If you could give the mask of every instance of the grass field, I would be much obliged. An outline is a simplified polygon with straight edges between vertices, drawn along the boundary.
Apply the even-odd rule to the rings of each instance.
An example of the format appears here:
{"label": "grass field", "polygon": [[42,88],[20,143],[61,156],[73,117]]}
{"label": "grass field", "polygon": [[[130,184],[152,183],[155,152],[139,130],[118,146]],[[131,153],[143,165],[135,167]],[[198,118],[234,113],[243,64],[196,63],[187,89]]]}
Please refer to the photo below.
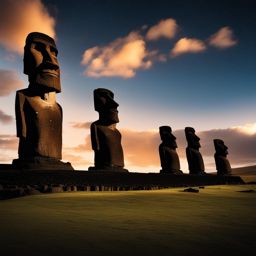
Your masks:
{"label": "grass field", "polygon": [[196,193],[181,192],[182,188],[169,189],[154,191],[86,192],[69,192],[57,194],[45,194],[14,199],[0,202],[0,252],[1,256],[10,255],[26,256],[31,255],[39,256],[58,255],[169,255],[239,255],[243,256],[254,255],[256,248],[256,192],[247,193],[237,192],[244,190],[256,190],[256,185],[242,185],[240,186],[208,186]]}

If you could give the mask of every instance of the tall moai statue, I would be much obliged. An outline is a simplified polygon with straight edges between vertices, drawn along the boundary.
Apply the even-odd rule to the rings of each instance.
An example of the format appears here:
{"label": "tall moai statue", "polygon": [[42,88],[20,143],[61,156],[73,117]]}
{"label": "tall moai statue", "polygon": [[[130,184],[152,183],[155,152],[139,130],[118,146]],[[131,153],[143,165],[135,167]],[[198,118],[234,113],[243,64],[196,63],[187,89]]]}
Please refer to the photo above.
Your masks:
{"label": "tall moai statue", "polygon": [[18,159],[13,160],[13,166],[17,168],[26,169],[46,169],[73,170],[71,163],[64,163],[60,161],[62,157],[62,120],[63,118],[61,106],[56,101],[56,93],[61,93],[60,74],[59,65],[57,59],[58,51],[54,39],[45,34],[37,32],[32,32],[27,36],[24,51],[24,74],[28,75],[29,84],[28,88],[16,91],[16,101],[15,106],[17,133],[17,137],[19,137]]}
{"label": "tall moai statue", "polygon": [[228,159],[227,160],[228,151],[228,147],[225,145],[223,140],[218,139],[214,139],[213,142],[214,142],[215,150],[216,151],[214,155],[216,166],[218,176],[219,175],[230,175],[232,171],[230,163]]}
{"label": "tall moai statue", "polygon": [[121,134],[116,127],[116,125],[119,121],[117,108],[119,105],[114,99],[114,95],[112,91],[103,88],[99,88],[94,90],[94,103],[95,109],[99,114],[99,119],[91,124],[90,131],[91,129],[91,140],[92,148],[95,154],[94,161],[95,167],[89,167],[89,171],[95,171],[118,172],[128,172],[124,167],[124,160],[123,151],[121,143]]}
{"label": "tall moai statue", "polygon": [[199,149],[201,146],[199,140],[200,142],[200,138],[195,134],[195,129],[191,127],[186,127],[185,129],[185,133],[188,145],[186,149],[186,154],[189,168],[189,172],[190,174],[201,175],[205,174],[205,169],[203,159]]}
{"label": "tall moai statue", "polygon": [[176,137],[172,134],[172,130],[170,126],[160,126],[159,129],[160,135],[162,142],[159,146],[159,152],[161,165],[162,169],[161,168],[160,173],[180,174],[184,174],[183,173],[180,169],[180,164],[179,157],[176,151],[177,145],[176,141]]}

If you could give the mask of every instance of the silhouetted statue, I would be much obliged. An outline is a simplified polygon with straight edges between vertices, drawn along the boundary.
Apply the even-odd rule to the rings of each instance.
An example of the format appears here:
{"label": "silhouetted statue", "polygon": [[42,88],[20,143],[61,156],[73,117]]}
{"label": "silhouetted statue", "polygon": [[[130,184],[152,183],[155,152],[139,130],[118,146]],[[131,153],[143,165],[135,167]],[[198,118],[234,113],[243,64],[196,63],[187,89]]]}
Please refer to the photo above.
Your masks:
{"label": "silhouetted statue", "polygon": [[24,73],[28,75],[29,85],[27,89],[23,89],[16,92],[16,99],[15,110],[16,114],[17,136],[19,139],[19,147],[18,151],[19,159],[12,160],[15,167],[29,169],[73,169],[70,163],[64,163],[60,161],[62,157],[62,108],[56,101],[56,93],[61,92],[60,75],[60,71],[57,56],[58,51],[54,39],[42,33],[34,32],[28,35],[26,39],[26,44],[24,50]]}
{"label": "silhouetted statue", "polygon": [[110,90],[102,88],[94,89],[94,103],[95,109],[99,114],[99,119],[91,124],[91,138],[92,148],[96,154],[94,159],[95,165],[94,167],[89,167],[89,170],[92,171],[98,170],[99,171],[107,171],[128,172],[124,167],[124,162],[123,151],[121,143],[121,136],[120,132],[116,129],[116,125],[119,121],[117,107],[120,105],[114,101],[114,94]]}
{"label": "silhouetted statue", "polygon": [[214,155],[216,166],[218,176],[219,175],[230,175],[232,171],[229,161],[227,158],[228,152],[228,147],[225,145],[223,140],[217,139],[215,139],[213,140],[216,152]]}
{"label": "silhouetted statue", "polygon": [[199,152],[199,148],[201,147],[200,143],[200,139],[195,133],[195,132],[194,128],[190,127],[186,127],[185,129],[185,133],[188,144],[187,148],[186,149],[186,153],[189,169],[189,173],[192,174],[201,175],[205,174],[205,171],[203,159],[201,153]]}
{"label": "silhouetted statue", "polygon": [[160,126],[159,129],[160,135],[162,142],[159,146],[159,152],[162,170],[160,170],[160,173],[181,174],[183,174],[183,173],[180,169],[180,163],[178,155],[176,151],[177,145],[176,141],[176,137],[172,134],[172,130],[170,126]]}

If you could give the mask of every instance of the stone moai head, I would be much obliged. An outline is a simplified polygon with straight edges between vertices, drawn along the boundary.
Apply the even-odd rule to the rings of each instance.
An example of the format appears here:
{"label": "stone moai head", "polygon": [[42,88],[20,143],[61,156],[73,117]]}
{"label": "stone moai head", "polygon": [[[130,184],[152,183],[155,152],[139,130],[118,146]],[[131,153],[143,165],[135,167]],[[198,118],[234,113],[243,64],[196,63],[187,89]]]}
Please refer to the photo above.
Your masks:
{"label": "stone moai head", "polygon": [[175,149],[177,148],[176,137],[172,134],[172,130],[170,126],[160,126],[159,129],[161,139],[163,142],[165,144],[170,147],[170,148]]}
{"label": "stone moai head", "polygon": [[37,32],[33,32],[28,35],[26,39],[26,43],[24,49],[24,74],[27,74],[29,78],[30,86],[33,89],[45,92],[49,92],[54,91],[58,93],[61,92],[60,77],[60,71],[58,62],[57,57],[58,51],[54,39],[45,34]]}
{"label": "stone moai head", "polygon": [[226,157],[228,154],[228,147],[225,145],[223,140],[219,139],[215,139],[213,140],[216,152],[218,155]]}
{"label": "stone moai head", "polygon": [[200,138],[195,134],[195,129],[191,127],[186,127],[185,129],[185,133],[188,144],[188,147],[191,148],[198,150],[201,146],[199,140],[200,142]]}
{"label": "stone moai head", "polygon": [[107,124],[114,124],[119,122],[117,106],[118,108],[119,104],[114,100],[114,93],[111,91],[107,89],[101,88],[99,88],[94,90],[94,102],[95,110],[100,113],[99,114],[99,120],[104,123]]}

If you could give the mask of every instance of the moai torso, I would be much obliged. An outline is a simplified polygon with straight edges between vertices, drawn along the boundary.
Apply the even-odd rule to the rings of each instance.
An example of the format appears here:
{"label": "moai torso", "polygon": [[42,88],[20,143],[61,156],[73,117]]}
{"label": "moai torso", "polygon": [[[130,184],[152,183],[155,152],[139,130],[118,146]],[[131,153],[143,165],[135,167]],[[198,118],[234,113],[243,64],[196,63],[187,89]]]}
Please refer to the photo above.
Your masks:
{"label": "moai torso", "polygon": [[227,160],[228,151],[228,147],[225,145],[223,140],[217,139],[213,139],[216,152],[214,155],[216,166],[218,176],[219,175],[227,175],[231,174],[232,171],[230,163],[228,159]]}
{"label": "moai torso", "polygon": [[161,162],[162,170],[165,172],[171,173],[176,171],[180,171],[180,163],[178,155],[176,151],[177,150],[171,149],[172,148],[166,146],[162,144],[160,144],[159,149],[160,158]]}
{"label": "moai torso", "polygon": [[124,168],[124,163],[123,150],[121,144],[121,135],[119,131],[111,126],[98,125],[95,121],[91,126],[91,139],[94,145],[95,157],[95,167],[100,169],[111,168]]}
{"label": "moai torso", "polygon": [[200,138],[195,134],[195,132],[194,128],[190,127],[186,127],[185,129],[185,133],[188,144],[188,145],[186,149],[186,154],[188,163],[189,171],[190,174],[194,174],[198,175],[205,174],[205,170],[204,163],[202,156],[199,150],[199,149],[201,146],[199,140],[200,142]]}
{"label": "moai torso", "polygon": [[[30,89],[26,89],[17,91],[16,98],[16,113],[17,131],[17,135],[20,139],[19,148],[19,158],[23,159],[26,158],[32,158],[36,156],[47,157],[52,158],[61,159],[62,139],[62,110],[60,105],[54,100],[44,100],[39,96],[34,96]],[[55,92],[51,92],[51,94],[55,94]]]}
{"label": "moai torso", "polygon": [[190,174],[198,174],[204,172],[205,169],[203,159],[201,154],[198,150],[191,148],[187,147],[186,150],[186,154],[189,168]]}
{"label": "moai torso", "polygon": [[178,155],[176,151],[177,145],[176,141],[176,137],[172,134],[172,130],[170,126],[160,126],[159,129],[160,135],[162,142],[159,147],[159,152],[162,170],[161,169],[160,173],[181,174],[183,173],[180,169],[180,163]]}

